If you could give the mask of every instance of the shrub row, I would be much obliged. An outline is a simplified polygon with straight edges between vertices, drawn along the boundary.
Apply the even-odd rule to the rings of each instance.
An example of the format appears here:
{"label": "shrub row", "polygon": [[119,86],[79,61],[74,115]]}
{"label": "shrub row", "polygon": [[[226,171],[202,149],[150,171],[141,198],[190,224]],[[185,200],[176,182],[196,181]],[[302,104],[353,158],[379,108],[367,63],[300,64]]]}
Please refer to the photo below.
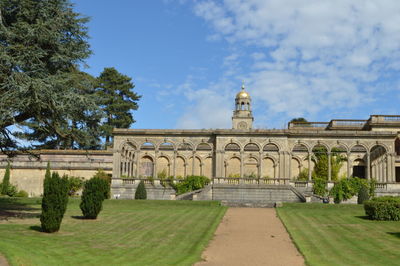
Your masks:
{"label": "shrub row", "polygon": [[183,181],[175,185],[171,184],[177,193],[178,195],[203,188],[210,183],[210,179],[204,176],[187,176],[187,178]]}
{"label": "shrub row", "polygon": [[372,199],[364,202],[364,209],[366,214],[370,219],[377,220],[385,220],[400,221],[400,197],[384,196],[386,197],[380,197]]}

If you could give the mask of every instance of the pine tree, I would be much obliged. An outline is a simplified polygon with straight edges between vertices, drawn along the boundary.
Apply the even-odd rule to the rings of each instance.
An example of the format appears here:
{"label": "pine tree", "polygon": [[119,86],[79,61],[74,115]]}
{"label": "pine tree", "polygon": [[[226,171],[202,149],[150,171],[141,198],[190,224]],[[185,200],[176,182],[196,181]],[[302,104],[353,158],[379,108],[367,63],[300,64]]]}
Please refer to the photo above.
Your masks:
{"label": "pine tree", "polygon": [[49,136],[56,136],[62,139],[67,139],[71,134],[63,129],[68,121],[72,121],[82,106],[87,110],[93,110],[97,108],[93,99],[84,94],[80,94],[80,90],[75,85],[71,83],[72,75],[90,54],[86,24],[88,19],[73,11],[72,4],[67,0],[1,0],[0,5],[0,99],[0,148],[4,151],[9,151],[19,147],[8,126],[26,123],[32,123],[36,125],[35,129],[45,133]]}
{"label": "pine tree", "polygon": [[2,188],[1,194],[3,195],[7,195],[10,183],[10,163],[8,163],[8,164],[5,171],[1,188]]}
{"label": "pine tree", "polygon": [[96,219],[102,208],[102,204],[107,195],[108,188],[109,184],[108,184],[107,180],[97,177],[93,177],[85,183],[84,188],[82,195],[82,200],[80,204],[80,208],[83,214],[86,219]]}
{"label": "pine tree", "polygon": [[66,177],[60,178],[57,172],[53,172],[50,178],[45,178],[44,183],[44,192],[42,200],[42,212],[40,218],[42,230],[49,233],[55,232],[59,230],[63,217],[67,207],[68,199],[68,181]]}
{"label": "pine tree", "polygon": [[97,94],[99,97],[99,104],[105,114],[106,122],[101,126],[106,142],[106,146],[110,144],[113,128],[129,128],[131,124],[135,122],[132,115],[132,111],[138,109],[137,101],[142,97],[138,95],[132,90],[134,87],[131,78],[118,72],[115,68],[105,68],[98,78],[97,90]]}
{"label": "pine tree", "polygon": [[143,179],[138,185],[135,192],[135,199],[147,199],[147,193],[144,183]]}

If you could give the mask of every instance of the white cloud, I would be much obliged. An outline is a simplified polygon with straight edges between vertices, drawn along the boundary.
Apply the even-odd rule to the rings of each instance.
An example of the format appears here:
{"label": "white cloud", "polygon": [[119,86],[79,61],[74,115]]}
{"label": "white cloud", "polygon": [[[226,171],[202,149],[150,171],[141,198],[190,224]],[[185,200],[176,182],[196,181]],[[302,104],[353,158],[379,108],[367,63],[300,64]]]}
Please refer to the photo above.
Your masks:
{"label": "white cloud", "polygon": [[[398,71],[400,67],[400,2],[396,0],[338,0],[332,1],[310,0],[295,1],[291,0],[236,0],[214,1],[197,1],[194,6],[194,13],[205,20],[213,29],[213,39],[223,38],[228,41],[230,48],[244,51],[253,61],[252,66],[242,73],[251,89],[253,97],[258,99],[268,106],[268,111],[274,114],[283,113],[287,116],[314,115],[324,110],[334,110],[338,108],[349,109],[374,101],[373,95],[380,90],[379,86],[372,86],[380,83],[382,79],[389,78],[391,71]],[[247,57],[236,52],[225,59],[232,65],[239,64]],[[216,102],[204,102],[200,98],[195,98],[202,107],[212,107]],[[222,80],[237,73],[225,65],[226,71]],[[218,90],[213,90],[213,98],[224,97]]]}

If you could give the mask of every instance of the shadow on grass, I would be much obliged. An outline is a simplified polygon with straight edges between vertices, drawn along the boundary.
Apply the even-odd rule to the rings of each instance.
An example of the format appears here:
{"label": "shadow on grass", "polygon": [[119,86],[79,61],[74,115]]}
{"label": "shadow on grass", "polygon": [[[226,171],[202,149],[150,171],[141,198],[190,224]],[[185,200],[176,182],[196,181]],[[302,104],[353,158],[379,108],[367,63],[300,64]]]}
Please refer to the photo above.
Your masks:
{"label": "shadow on grass", "polygon": [[40,207],[33,207],[32,205],[40,204],[40,202],[24,202],[25,199],[21,198],[0,198],[0,220],[7,220],[11,218],[18,218],[22,219],[29,218],[36,218],[40,216]]}
{"label": "shadow on grass", "polygon": [[365,220],[372,220],[368,217],[370,216],[354,216],[357,218]]}
{"label": "shadow on grass", "polygon": [[39,232],[43,232],[41,227],[36,225],[37,226],[30,226],[29,229],[32,230]]}
{"label": "shadow on grass", "polygon": [[388,232],[386,233],[395,237],[400,238],[400,232]]}

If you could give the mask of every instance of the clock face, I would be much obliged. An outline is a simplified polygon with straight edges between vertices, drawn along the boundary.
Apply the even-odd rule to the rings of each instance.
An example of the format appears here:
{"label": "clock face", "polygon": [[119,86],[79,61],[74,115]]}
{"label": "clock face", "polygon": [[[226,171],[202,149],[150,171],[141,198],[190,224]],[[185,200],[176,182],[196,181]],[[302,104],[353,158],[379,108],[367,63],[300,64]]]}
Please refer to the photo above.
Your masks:
{"label": "clock face", "polygon": [[247,123],[242,121],[242,122],[239,123],[238,126],[239,129],[247,129]]}

